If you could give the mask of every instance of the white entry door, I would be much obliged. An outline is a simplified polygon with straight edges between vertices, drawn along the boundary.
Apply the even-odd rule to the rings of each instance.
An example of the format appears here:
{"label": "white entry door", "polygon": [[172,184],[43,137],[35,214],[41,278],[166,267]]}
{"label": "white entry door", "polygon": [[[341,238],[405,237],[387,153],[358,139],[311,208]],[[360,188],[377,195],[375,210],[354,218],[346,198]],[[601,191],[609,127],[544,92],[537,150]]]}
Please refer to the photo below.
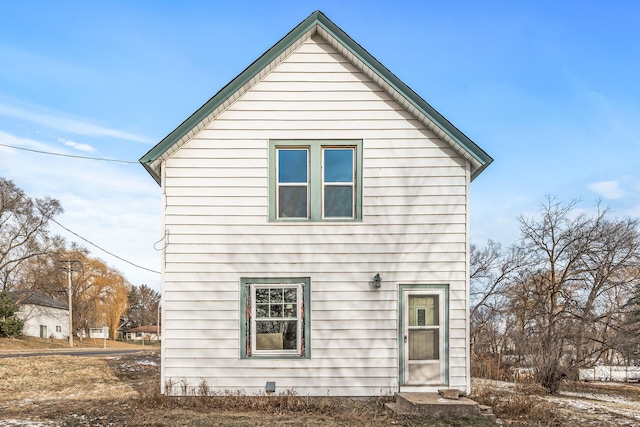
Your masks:
{"label": "white entry door", "polygon": [[404,345],[403,351],[404,359],[403,368],[404,385],[445,385],[445,367],[444,292],[439,290],[406,289],[403,293],[403,323]]}

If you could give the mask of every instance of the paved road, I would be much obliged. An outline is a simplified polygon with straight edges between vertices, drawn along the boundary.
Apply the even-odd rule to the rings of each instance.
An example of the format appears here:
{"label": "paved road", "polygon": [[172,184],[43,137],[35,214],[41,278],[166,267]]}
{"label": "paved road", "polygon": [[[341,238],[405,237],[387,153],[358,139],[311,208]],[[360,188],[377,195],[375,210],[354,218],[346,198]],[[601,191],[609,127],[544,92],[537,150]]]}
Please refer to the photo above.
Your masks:
{"label": "paved road", "polygon": [[90,356],[104,356],[130,354],[144,352],[152,352],[155,350],[131,349],[83,349],[74,350],[70,349],[64,350],[44,350],[24,352],[15,351],[7,352],[0,352],[0,358],[23,357],[32,357],[39,356],[58,355],[83,356],[85,357]]}

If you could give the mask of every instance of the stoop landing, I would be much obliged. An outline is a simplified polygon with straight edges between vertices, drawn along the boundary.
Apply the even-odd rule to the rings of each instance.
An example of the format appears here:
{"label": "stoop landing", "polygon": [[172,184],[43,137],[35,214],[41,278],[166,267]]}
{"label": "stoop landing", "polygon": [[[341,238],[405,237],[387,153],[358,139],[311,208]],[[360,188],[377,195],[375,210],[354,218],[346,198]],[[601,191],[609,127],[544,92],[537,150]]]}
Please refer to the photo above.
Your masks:
{"label": "stoop landing", "polygon": [[441,393],[413,393],[401,392],[395,394],[395,402],[386,403],[387,408],[398,414],[407,415],[426,415],[439,417],[458,416],[485,417],[495,419],[490,407],[482,405],[466,397],[447,398]]}

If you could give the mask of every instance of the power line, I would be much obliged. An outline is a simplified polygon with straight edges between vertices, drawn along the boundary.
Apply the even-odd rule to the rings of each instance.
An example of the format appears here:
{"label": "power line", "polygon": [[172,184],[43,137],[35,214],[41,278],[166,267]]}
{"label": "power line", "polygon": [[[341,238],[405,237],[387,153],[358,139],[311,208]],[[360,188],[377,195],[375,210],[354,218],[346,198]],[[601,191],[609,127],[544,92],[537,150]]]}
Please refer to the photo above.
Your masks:
{"label": "power line", "polygon": [[[79,238],[94,247],[102,251],[107,254],[112,256],[137,268],[145,270],[157,274],[161,274],[161,272],[144,267],[127,260],[101,247],[78,234],[66,227],[61,224],[52,217],[48,218],[53,222],[68,232]],[[18,192],[19,195],[26,201],[30,203],[33,201],[25,195]],[[9,181],[7,179],[0,177],[0,181],[3,181],[7,185]],[[43,214],[44,214],[40,208],[37,203],[33,205]]]}
{"label": "power line", "polygon": [[86,242],[96,248],[114,257],[135,267],[151,272],[158,274],[161,274],[161,272],[144,267],[127,260],[103,248],[83,237],[64,226],[57,221],[53,218],[50,218],[50,220],[65,230]]}
{"label": "power line", "polygon": [[137,164],[140,162],[114,159],[101,158],[84,156],[56,153],[38,150],[21,147],[0,143],[0,146],[21,150],[42,154],[49,155],[64,157],[75,158],[80,159],[101,161],[121,163],[128,164]]}

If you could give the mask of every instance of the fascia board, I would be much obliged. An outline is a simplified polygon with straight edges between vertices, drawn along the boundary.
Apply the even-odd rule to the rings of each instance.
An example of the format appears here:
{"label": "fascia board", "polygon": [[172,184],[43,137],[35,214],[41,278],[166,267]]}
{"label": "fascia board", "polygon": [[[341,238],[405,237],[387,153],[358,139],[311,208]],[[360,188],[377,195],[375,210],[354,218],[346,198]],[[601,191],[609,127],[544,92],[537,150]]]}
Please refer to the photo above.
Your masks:
{"label": "fascia board", "polygon": [[159,184],[160,178],[158,170],[159,166],[154,164],[159,158],[193,129],[204,119],[259,73],[270,63],[316,25],[318,16],[322,12],[316,11],[292,30],[226,85],[175,129],[143,156],[139,160]]}
{"label": "fascia board", "polygon": [[359,60],[378,75],[382,79],[394,90],[400,94],[419,111],[439,128],[457,144],[465,150],[477,162],[472,179],[481,173],[493,160],[490,156],[442,115],[419,95],[414,91],[347,34],[324,15],[320,14],[318,18],[319,24],[324,30],[353,54]]}

